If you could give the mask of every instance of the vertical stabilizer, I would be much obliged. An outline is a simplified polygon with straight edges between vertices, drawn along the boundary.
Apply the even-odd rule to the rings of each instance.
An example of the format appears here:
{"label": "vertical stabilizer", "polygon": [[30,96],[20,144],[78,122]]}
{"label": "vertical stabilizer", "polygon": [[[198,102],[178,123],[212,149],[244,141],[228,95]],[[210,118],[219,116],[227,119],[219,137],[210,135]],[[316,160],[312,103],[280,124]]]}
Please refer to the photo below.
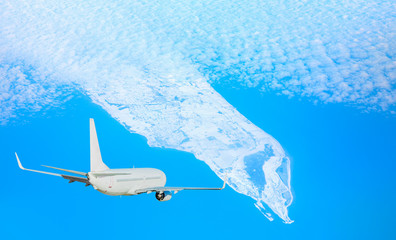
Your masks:
{"label": "vertical stabilizer", "polygon": [[103,171],[109,169],[103,162],[102,159],[99,146],[96,130],[94,120],[93,118],[90,118],[90,164],[91,172]]}

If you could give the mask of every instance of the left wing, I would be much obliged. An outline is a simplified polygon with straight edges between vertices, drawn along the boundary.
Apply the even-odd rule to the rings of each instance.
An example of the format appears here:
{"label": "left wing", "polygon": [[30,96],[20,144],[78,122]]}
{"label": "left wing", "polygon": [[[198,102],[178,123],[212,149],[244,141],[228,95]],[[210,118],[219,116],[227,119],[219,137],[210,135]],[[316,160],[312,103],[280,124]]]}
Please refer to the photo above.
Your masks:
{"label": "left wing", "polygon": [[[87,186],[91,185],[88,179],[83,177],[79,177],[68,175],[60,174],[49,172],[35,170],[31,169],[27,169],[23,167],[21,163],[17,154],[18,153],[15,153],[18,164],[19,167],[23,170],[24,170],[41,173],[55,176],[59,176],[65,179],[69,180],[69,183],[76,182],[81,182],[86,184],[86,186]],[[88,175],[85,173],[71,170],[63,169],[53,167],[49,167],[56,169],[73,173],[86,176]],[[48,167],[50,166],[45,166]]]}
{"label": "left wing", "polygon": [[225,188],[227,179],[227,176],[225,176],[223,186],[220,188],[212,188],[194,187],[157,187],[147,188],[136,190],[136,194],[146,193],[157,192],[173,191],[175,194],[180,191],[183,190],[221,190]]}

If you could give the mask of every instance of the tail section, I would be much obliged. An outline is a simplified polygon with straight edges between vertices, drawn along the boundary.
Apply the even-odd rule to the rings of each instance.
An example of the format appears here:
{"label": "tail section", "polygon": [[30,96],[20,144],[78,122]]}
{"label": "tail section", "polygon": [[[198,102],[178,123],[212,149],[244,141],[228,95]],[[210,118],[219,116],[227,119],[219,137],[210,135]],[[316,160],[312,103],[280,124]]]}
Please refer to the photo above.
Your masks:
{"label": "tail section", "polygon": [[103,162],[102,159],[99,146],[96,130],[94,120],[93,118],[90,118],[90,162],[91,172],[103,171],[109,169]]}

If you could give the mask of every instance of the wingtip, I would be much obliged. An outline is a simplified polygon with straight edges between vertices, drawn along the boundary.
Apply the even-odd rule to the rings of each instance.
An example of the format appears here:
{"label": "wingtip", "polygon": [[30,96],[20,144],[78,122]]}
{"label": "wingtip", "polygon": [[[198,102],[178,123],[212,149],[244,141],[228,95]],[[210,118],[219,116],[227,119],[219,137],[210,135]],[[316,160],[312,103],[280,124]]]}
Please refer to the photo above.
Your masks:
{"label": "wingtip", "polygon": [[224,189],[226,185],[227,181],[227,174],[225,174],[224,181],[223,185],[221,189]]}
{"label": "wingtip", "polygon": [[25,169],[22,165],[16,152],[15,151],[15,155],[18,163],[19,169],[20,167],[23,171]]}

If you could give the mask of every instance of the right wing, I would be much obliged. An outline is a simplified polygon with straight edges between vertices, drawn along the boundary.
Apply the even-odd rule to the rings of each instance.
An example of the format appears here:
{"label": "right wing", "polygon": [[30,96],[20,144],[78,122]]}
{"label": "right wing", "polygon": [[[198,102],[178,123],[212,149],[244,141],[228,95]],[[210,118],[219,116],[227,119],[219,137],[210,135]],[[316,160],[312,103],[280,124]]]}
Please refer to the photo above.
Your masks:
{"label": "right wing", "polygon": [[[29,169],[24,168],[21,163],[17,154],[18,153],[15,153],[18,164],[21,169],[24,170],[41,173],[55,176],[59,176],[65,179],[69,180],[69,183],[76,182],[81,182],[86,184],[86,186],[87,186],[91,185],[88,179],[83,177],[79,177],[68,175],[54,173],[42,171],[35,170]],[[49,167],[56,169],[77,174],[80,175],[87,176],[87,173],[80,172],[76,171],[58,168],[53,167]],[[48,167],[50,166],[45,166]]]}
{"label": "right wing", "polygon": [[173,191],[175,194],[180,191],[185,190],[221,190],[225,188],[227,180],[227,175],[225,175],[223,186],[219,188],[214,188],[196,187],[155,187],[140,189],[136,190],[136,194],[146,193],[157,192]]}

